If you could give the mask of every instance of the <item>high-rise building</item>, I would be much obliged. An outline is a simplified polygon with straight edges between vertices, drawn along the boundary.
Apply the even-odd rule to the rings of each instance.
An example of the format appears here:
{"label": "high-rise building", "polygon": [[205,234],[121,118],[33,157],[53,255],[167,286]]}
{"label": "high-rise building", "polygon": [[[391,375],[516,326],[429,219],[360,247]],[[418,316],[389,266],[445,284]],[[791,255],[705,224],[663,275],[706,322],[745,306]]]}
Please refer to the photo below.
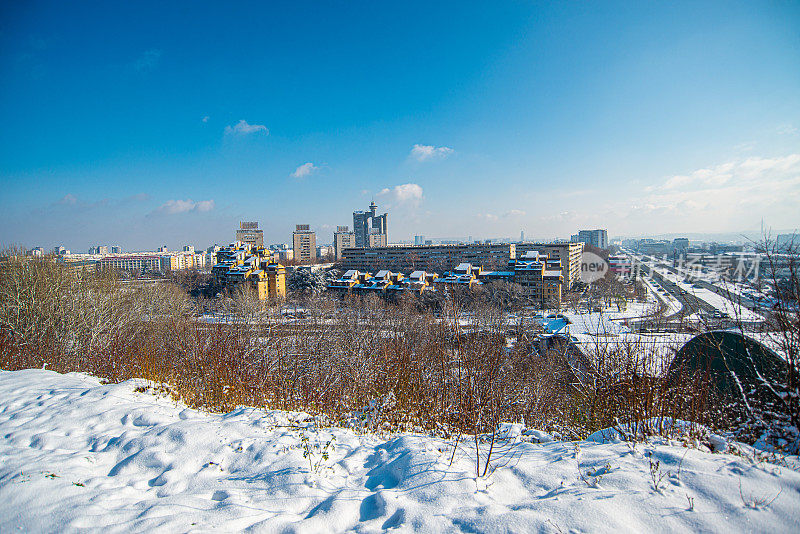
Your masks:
{"label": "high-rise building", "polygon": [[415,246],[419,246],[424,245],[425,241],[425,236],[423,235],[415,235],[414,238],[414,244]]}
{"label": "high-rise building", "polygon": [[186,252],[194,254],[195,250],[194,246],[192,245],[185,245],[183,248],[183,252]]}
{"label": "high-rise building", "polygon": [[580,230],[578,234],[578,241],[599,248],[604,249],[608,249],[608,239],[607,230],[603,229],[598,229],[594,230]]}
{"label": "high-rise building", "polygon": [[240,228],[236,230],[236,241],[243,242],[261,248],[263,247],[263,230],[258,228],[258,222],[252,221],[242,221],[240,224]]}
{"label": "high-rise building", "polygon": [[337,226],[337,230],[334,234],[334,241],[335,257],[337,261],[342,259],[342,251],[346,248],[350,248],[355,247],[355,236],[354,232],[350,232],[348,226]]}
{"label": "high-rise building", "polygon": [[375,232],[371,231],[368,235],[367,245],[369,248],[388,246],[387,235],[388,234]]}
{"label": "high-rise building", "polygon": [[316,241],[315,232],[311,231],[309,225],[305,224],[298,224],[293,234],[293,242],[294,260],[303,263],[313,263],[316,259]]}
{"label": "high-rise building", "polygon": [[689,238],[675,238],[672,244],[674,253],[679,254],[684,254],[688,251],[689,245]]}
{"label": "high-rise building", "polygon": [[369,207],[369,211],[357,211],[353,212],[353,228],[355,239],[355,247],[367,248],[368,247],[385,246],[388,244],[387,231],[387,213],[380,215],[376,214],[377,206],[372,200]]}
{"label": "high-rise building", "polygon": [[114,254],[121,254],[122,252],[122,247],[120,246],[112,246],[111,249],[111,253]]}

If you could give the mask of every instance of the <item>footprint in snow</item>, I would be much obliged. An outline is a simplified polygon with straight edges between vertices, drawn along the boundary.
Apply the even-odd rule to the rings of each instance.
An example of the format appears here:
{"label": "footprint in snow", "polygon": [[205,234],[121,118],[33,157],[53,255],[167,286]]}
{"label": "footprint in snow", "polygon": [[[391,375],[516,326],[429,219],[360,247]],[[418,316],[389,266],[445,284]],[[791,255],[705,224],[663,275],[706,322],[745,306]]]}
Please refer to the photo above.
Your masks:
{"label": "footprint in snow", "polygon": [[229,498],[230,494],[225,491],[221,490],[216,490],[213,494],[211,498],[212,500],[217,501],[223,501]]}

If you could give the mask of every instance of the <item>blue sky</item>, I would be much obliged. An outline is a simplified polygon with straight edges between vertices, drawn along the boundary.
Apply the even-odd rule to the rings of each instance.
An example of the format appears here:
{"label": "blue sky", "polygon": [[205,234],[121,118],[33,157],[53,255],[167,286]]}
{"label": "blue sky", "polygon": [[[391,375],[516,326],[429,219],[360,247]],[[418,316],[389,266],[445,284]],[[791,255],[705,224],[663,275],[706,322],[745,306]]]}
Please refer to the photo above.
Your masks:
{"label": "blue sky", "polygon": [[259,220],[269,242],[287,241],[295,223],[310,223],[326,243],[335,225],[352,224],[351,211],[365,208],[372,198],[389,212],[390,242],[417,235],[485,238],[498,236],[567,237],[581,228],[604,227],[613,235],[700,231],[734,232],[758,228],[762,218],[769,227],[800,228],[800,6],[797,2],[577,3],[289,3],[108,3],[18,2],[0,7],[0,243],[50,247],[62,243],[78,252],[95,243],[121,244],[129,250],[229,242],[239,220]]}

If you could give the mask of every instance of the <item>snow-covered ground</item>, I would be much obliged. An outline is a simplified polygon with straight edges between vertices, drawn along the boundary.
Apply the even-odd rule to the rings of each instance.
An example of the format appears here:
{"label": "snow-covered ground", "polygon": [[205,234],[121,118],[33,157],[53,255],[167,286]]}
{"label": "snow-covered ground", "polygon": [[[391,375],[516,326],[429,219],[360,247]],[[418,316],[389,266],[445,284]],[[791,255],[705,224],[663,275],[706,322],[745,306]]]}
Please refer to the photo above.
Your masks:
{"label": "snow-covered ground", "polygon": [[[518,532],[796,532],[800,527],[800,475],[794,468],[753,461],[739,455],[712,453],[671,442],[630,445],[623,443],[506,441],[496,453],[496,469],[488,478],[476,477],[471,444],[465,442],[450,466],[452,442],[413,434],[378,437],[341,429],[313,430],[306,415],[243,408],[223,415],[201,413],[149,392],[135,392],[138,380],[110,386],[82,374],[59,375],[42,369],[0,373],[0,532],[128,531],[193,532],[343,532],[415,531]],[[532,432],[522,438],[547,439],[542,433]]]}

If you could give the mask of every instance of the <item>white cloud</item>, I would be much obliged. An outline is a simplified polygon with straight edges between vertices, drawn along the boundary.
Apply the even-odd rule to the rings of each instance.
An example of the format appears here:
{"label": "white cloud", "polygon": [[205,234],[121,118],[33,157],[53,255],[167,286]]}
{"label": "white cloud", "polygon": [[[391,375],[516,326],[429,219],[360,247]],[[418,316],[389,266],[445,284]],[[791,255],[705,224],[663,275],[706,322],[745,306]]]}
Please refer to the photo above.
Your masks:
{"label": "white cloud", "polygon": [[648,188],[648,191],[661,192],[667,192],[711,191],[731,188],[738,189],[756,186],[763,186],[768,188],[777,180],[778,182],[788,179],[796,178],[800,168],[800,154],[792,154],[784,157],[774,158],[752,157],[742,161],[729,162],[712,167],[697,170],[687,175],[677,175],[669,178],[660,186]]}
{"label": "white cloud", "polygon": [[453,153],[453,149],[445,146],[437,147],[430,145],[415,144],[412,148],[410,154],[411,157],[421,162],[433,159],[443,159]]}
{"label": "white cloud", "polygon": [[513,217],[522,216],[526,215],[526,212],[522,210],[517,209],[513,209],[509,211],[505,213],[504,212],[504,217]]}
{"label": "white cloud", "polygon": [[393,188],[385,188],[378,193],[378,196],[383,197],[387,197],[397,205],[408,205],[416,207],[423,199],[423,191],[422,187],[414,183],[395,185]]}
{"label": "white cloud", "polygon": [[213,210],[215,206],[215,200],[206,200],[204,201],[200,201],[196,203],[195,209],[200,212],[207,212]]}
{"label": "white cloud", "polygon": [[791,154],[774,158],[753,157],[728,162],[696,170],[687,174],[668,177],[661,184],[644,188],[639,196],[618,197],[618,202],[613,201],[606,207],[622,215],[630,225],[642,229],[646,227],[677,230],[698,229],[720,231],[735,228],[755,228],[762,216],[779,225],[788,225],[797,220],[797,207],[800,203],[800,154]]}
{"label": "white cloud", "polygon": [[799,129],[791,124],[785,124],[780,126],[777,130],[779,134],[784,135],[793,135],[798,133]]}
{"label": "white cloud", "polygon": [[245,120],[241,120],[233,126],[226,126],[224,131],[226,135],[245,135],[263,131],[267,136],[270,132],[265,125],[248,124]]}
{"label": "white cloud", "polygon": [[303,178],[308,176],[320,169],[312,163],[310,161],[299,166],[291,175],[295,178]]}
{"label": "white cloud", "polygon": [[215,200],[205,200],[196,202],[191,199],[182,200],[169,200],[158,208],[156,211],[160,213],[169,214],[178,214],[196,211],[197,212],[207,212],[213,210],[215,206]]}

